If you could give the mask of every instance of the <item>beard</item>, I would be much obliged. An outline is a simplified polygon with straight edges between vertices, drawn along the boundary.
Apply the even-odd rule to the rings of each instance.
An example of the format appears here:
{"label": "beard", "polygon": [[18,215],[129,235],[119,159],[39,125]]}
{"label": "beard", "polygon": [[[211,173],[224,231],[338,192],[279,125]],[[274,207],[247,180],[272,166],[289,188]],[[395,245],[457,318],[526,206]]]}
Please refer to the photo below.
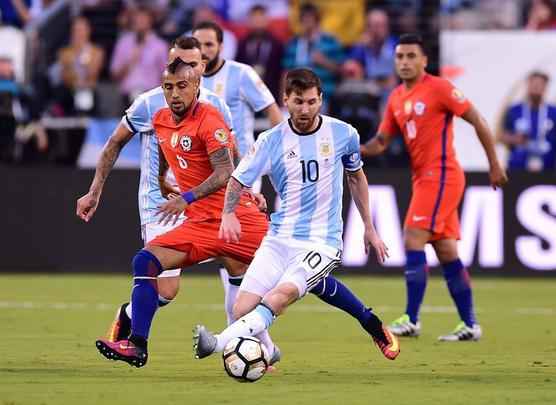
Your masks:
{"label": "beard", "polygon": [[203,56],[203,60],[206,61],[206,67],[205,72],[211,72],[215,69],[217,65],[219,60],[218,56],[210,60],[207,57]]}

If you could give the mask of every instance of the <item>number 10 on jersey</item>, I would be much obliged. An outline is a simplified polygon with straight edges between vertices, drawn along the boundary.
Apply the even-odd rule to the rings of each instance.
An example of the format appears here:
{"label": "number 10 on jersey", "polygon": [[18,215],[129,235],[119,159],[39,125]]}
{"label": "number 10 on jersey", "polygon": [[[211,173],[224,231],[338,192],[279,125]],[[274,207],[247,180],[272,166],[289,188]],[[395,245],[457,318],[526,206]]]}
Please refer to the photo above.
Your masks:
{"label": "number 10 on jersey", "polygon": [[306,161],[301,159],[300,163],[302,167],[302,179],[304,183],[309,181],[310,182],[314,182],[318,181],[319,177],[319,168],[318,161],[314,160],[310,160]]}

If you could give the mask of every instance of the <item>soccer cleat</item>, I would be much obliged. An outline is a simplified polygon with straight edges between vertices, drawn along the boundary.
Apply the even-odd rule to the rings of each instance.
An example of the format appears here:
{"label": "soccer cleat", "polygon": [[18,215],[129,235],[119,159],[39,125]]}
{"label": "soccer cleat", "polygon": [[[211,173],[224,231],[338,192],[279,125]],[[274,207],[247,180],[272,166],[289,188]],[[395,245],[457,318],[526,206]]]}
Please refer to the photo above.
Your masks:
{"label": "soccer cleat", "polygon": [[275,373],[277,369],[274,365],[281,360],[281,352],[278,346],[274,345],[274,348],[272,356],[270,358],[268,366],[266,371],[269,373]]}
{"label": "soccer cleat", "polygon": [[451,333],[447,335],[439,336],[438,340],[447,342],[464,341],[477,341],[481,338],[482,334],[482,330],[479,324],[474,324],[473,327],[468,327],[464,322],[460,322],[456,327]]}
{"label": "soccer cleat", "polygon": [[116,342],[122,340],[128,339],[130,335],[131,331],[131,321],[127,315],[125,311],[129,303],[125,303],[120,307],[118,309],[115,318],[110,327],[107,334],[107,340],[111,342]]}
{"label": "soccer cleat", "polygon": [[114,342],[102,339],[96,340],[96,347],[103,356],[110,360],[123,361],[138,368],[142,367],[147,363],[148,355],[147,350],[137,346],[127,339]]}
{"label": "soccer cleat", "polygon": [[408,315],[405,314],[395,320],[387,327],[390,332],[397,336],[416,337],[420,335],[421,326],[419,321],[415,324],[411,322]]}
{"label": "soccer cleat", "polygon": [[376,333],[372,336],[374,341],[377,346],[381,351],[386,358],[390,360],[394,360],[398,356],[400,352],[400,347],[398,339],[395,335],[386,328],[382,327],[382,333]]}
{"label": "soccer cleat", "polygon": [[214,353],[217,343],[217,338],[202,325],[196,325],[193,331],[193,346],[195,358],[201,359],[210,355]]}

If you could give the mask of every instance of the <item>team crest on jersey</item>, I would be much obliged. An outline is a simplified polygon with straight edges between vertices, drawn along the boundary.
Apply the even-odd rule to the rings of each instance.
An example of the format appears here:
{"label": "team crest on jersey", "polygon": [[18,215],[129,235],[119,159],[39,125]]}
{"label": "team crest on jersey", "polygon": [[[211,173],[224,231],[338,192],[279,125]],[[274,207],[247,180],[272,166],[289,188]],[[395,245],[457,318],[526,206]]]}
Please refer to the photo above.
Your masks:
{"label": "team crest on jersey", "polygon": [[214,133],[214,138],[221,143],[225,144],[228,140],[228,136],[225,130],[223,129],[217,129]]}
{"label": "team crest on jersey", "polygon": [[426,106],[423,102],[419,101],[415,103],[414,108],[413,108],[416,115],[420,116],[424,114]]}
{"label": "team crest on jersey", "polygon": [[331,147],[332,146],[328,143],[321,143],[320,146],[320,152],[322,156],[326,157],[330,156],[332,152]]}
{"label": "team crest on jersey", "polygon": [[412,114],[411,113],[412,108],[412,104],[411,100],[407,100],[404,104],[404,111],[406,115]]}
{"label": "team crest on jersey", "polygon": [[222,97],[223,95],[223,93],[224,87],[222,83],[217,83],[215,86],[215,91],[214,91],[218,96]]}
{"label": "team crest on jersey", "polygon": [[191,150],[192,145],[192,141],[190,137],[186,135],[185,135],[181,137],[180,141],[180,145],[185,152],[187,152]]}
{"label": "team crest on jersey", "polygon": [[452,91],[452,97],[457,101],[460,103],[463,103],[466,99],[464,95],[459,89],[455,88]]}
{"label": "team crest on jersey", "polygon": [[179,134],[177,132],[173,132],[171,138],[171,144],[172,148],[175,148],[177,146],[179,138]]}

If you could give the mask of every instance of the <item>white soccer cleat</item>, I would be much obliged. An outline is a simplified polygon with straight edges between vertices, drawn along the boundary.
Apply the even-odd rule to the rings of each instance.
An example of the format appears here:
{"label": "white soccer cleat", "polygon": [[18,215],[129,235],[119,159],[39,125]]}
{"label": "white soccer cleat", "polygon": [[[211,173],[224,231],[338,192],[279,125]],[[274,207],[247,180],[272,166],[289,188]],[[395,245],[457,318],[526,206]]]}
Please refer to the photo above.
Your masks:
{"label": "white soccer cleat", "polygon": [[453,331],[449,334],[437,337],[439,341],[449,342],[464,341],[477,341],[481,338],[482,334],[482,330],[479,324],[474,324],[473,327],[468,327],[464,322],[460,322]]}
{"label": "white soccer cleat", "polygon": [[411,322],[408,315],[405,314],[400,317],[387,326],[388,330],[397,336],[416,337],[420,335],[421,327],[419,321],[415,324]]}

